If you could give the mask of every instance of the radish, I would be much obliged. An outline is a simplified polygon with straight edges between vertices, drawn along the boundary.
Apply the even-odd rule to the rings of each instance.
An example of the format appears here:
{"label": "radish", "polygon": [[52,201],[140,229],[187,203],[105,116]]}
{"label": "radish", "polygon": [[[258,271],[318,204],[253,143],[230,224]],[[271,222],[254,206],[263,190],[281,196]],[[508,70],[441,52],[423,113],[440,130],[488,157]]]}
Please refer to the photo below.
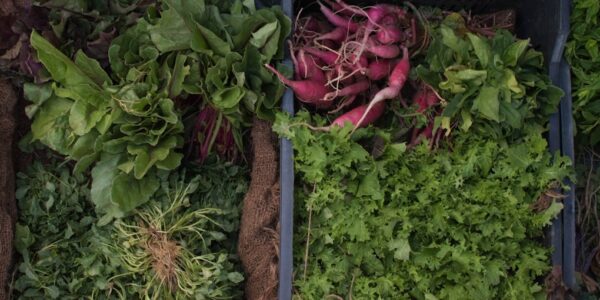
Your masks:
{"label": "radish", "polygon": [[348,30],[342,27],[336,27],[335,29],[314,39],[315,41],[324,40],[330,40],[339,43],[343,42],[346,38],[348,33]]}
{"label": "radish", "polygon": [[389,78],[388,85],[402,88],[408,76],[410,70],[410,66],[408,49],[405,46],[403,49],[403,58],[397,63],[392,72]]}
{"label": "radish", "polygon": [[395,13],[393,11],[395,6],[383,4],[379,4],[372,7],[366,11],[360,8],[353,6],[347,4],[342,1],[338,0],[338,4],[343,8],[355,14],[367,17],[369,22],[373,25],[378,25],[379,21],[386,15]]}
{"label": "radish", "polygon": [[400,92],[400,88],[398,87],[389,86],[381,90],[376,94],[368,105],[365,105],[366,107],[362,116],[356,124],[361,124],[370,117],[373,110],[380,105],[385,103],[384,100],[392,99],[398,96]]}
{"label": "radish", "polygon": [[352,69],[356,69],[358,67],[359,69],[363,69],[368,67],[369,63],[368,64],[368,59],[364,55],[360,56],[357,60],[356,53],[351,53],[349,56],[349,60],[353,62],[353,64],[348,66]]}
{"label": "radish", "polygon": [[327,4],[337,13],[344,15],[348,17],[352,17],[356,15],[355,13],[345,8],[341,5],[331,0],[322,0]]}
{"label": "radish", "polygon": [[306,56],[304,51],[302,48],[299,52],[300,54],[298,71],[300,71],[299,75],[300,75],[302,79],[309,79],[320,82],[325,82],[326,78],[323,72],[319,67],[314,57],[310,56]]}
{"label": "radish", "polygon": [[419,89],[413,98],[413,103],[417,105],[417,112],[421,113],[425,111],[428,108],[426,96],[427,96],[426,91],[422,90],[424,89]]}
{"label": "radish", "polygon": [[332,40],[323,40],[318,43],[327,49],[336,49],[339,45],[341,43],[336,42]]}
{"label": "radish", "polygon": [[439,99],[436,93],[428,86],[422,86],[415,95],[413,99],[413,103],[417,104],[418,108],[417,107],[417,112],[421,113],[433,106],[439,103]]}
{"label": "radish", "polygon": [[301,29],[304,30],[316,32],[319,32],[321,26],[317,20],[311,16],[309,16],[305,19],[307,19]]}
{"label": "radish", "polygon": [[376,36],[378,41],[383,44],[388,45],[386,44],[397,43],[401,41],[403,37],[403,32],[398,26],[392,25],[386,25],[388,26],[383,26],[380,31],[378,31]]}
{"label": "radish", "polygon": [[[360,43],[361,47],[357,54],[358,57],[362,56],[363,51],[364,51],[371,33],[373,32],[378,25],[377,23],[385,16],[385,9],[383,5],[376,5],[370,9],[366,14],[368,18],[368,21],[365,29],[364,30],[362,41]],[[342,4],[343,6],[346,5],[347,4]],[[340,2],[342,1],[337,1]]]}
{"label": "radish", "polygon": [[375,42],[373,40],[369,40],[368,44],[367,42],[366,50],[371,53],[378,57],[382,58],[386,58],[389,59],[398,57],[400,53],[400,48],[396,45],[379,45]]}
{"label": "radish", "polygon": [[265,67],[276,75],[282,83],[292,88],[292,89],[300,101],[307,103],[314,104],[318,106],[323,104],[318,102],[323,102],[324,96],[332,90],[322,82],[311,80],[302,80],[296,81],[288,79],[281,74],[281,73],[271,66],[265,63]]}
{"label": "radish", "polygon": [[339,4],[331,0],[324,0],[322,1],[329,5],[332,9],[336,11],[336,13],[339,12],[345,11],[345,9]]}
{"label": "radish", "polygon": [[325,64],[330,66],[335,64],[339,57],[339,54],[329,51],[324,51],[311,47],[306,47],[305,50],[307,52],[322,60]]}
{"label": "radish", "polygon": [[358,96],[358,95],[354,94],[356,95],[352,95],[343,100],[341,104],[335,109],[327,113],[331,114],[334,114],[340,111],[344,108],[350,105],[355,101]]}
{"label": "radish", "polygon": [[354,128],[364,127],[374,122],[383,114],[385,107],[385,102],[379,102],[378,104],[372,107],[368,111],[369,105],[363,105],[359,106],[340,116],[334,120],[330,126],[344,126],[347,121],[351,123],[356,127]]}
{"label": "radish", "polygon": [[394,98],[399,96],[401,90],[405,83],[409,73],[410,69],[409,56],[408,50],[405,46],[403,49],[404,57],[396,65],[389,78],[388,82],[389,86],[379,91],[373,98],[369,104],[359,124],[368,116],[372,107],[383,101]]}
{"label": "radish", "polygon": [[351,32],[355,32],[358,30],[359,26],[354,22],[350,19],[347,19],[343,17],[337,15],[332,11],[320,2],[319,1],[320,9],[321,11],[324,15],[329,21],[329,22],[338,27],[341,27]]}
{"label": "radish", "polygon": [[433,122],[430,122],[425,128],[421,130],[417,128],[413,128],[413,134],[411,139],[410,146],[414,146],[421,142],[422,139],[424,138],[428,140],[430,140],[433,136]]}
{"label": "radish", "polygon": [[381,19],[380,24],[380,25],[385,26],[389,26],[396,25],[396,27],[399,23],[399,17],[398,17],[395,15],[391,14],[387,14]]}
{"label": "radish", "polygon": [[329,101],[330,101],[337,97],[341,97],[360,94],[361,93],[369,89],[370,83],[366,80],[362,80],[347,86],[340,90],[335,91],[329,93],[324,96],[324,100]]}
{"label": "radish", "polygon": [[368,20],[361,43],[361,48],[358,55],[361,55],[367,42],[367,40],[371,34],[376,28],[381,27],[380,22],[384,19],[389,19],[391,15],[391,20],[397,20],[393,16],[401,17],[405,17],[405,11],[397,6],[386,4],[379,4],[372,7],[366,11],[362,9],[355,7],[349,5],[340,0],[337,0],[339,4],[346,9],[352,11],[356,14],[366,16]]}
{"label": "radish", "polygon": [[301,30],[303,30],[320,33],[326,32],[330,30],[331,30],[331,26],[326,22],[322,22],[318,20],[314,17],[309,15],[306,19],[306,20],[302,26]]}
{"label": "radish", "polygon": [[295,51],[291,50],[292,49],[293,49],[291,41],[288,41],[290,46],[290,53],[291,59],[293,63],[294,67],[295,79],[299,79],[303,78],[303,74],[307,73],[306,72],[306,69],[302,69],[301,66],[298,61],[295,54]]}
{"label": "radish", "polygon": [[393,61],[391,60],[387,60],[383,59],[381,60],[373,60],[365,71],[367,77],[372,80],[380,80],[384,78],[389,75],[392,69],[392,65]]}

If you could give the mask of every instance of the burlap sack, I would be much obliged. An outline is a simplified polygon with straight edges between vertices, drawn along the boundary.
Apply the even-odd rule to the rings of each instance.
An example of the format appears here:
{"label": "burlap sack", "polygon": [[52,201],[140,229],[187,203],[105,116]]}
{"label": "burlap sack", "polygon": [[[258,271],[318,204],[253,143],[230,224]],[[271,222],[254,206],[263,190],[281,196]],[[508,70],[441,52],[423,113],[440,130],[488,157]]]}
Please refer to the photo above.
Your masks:
{"label": "burlap sack", "polygon": [[14,112],[14,108],[16,101],[16,96],[9,81],[0,80],[0,181],[0,300],[8,299],[8,285],[10,282],[11,267],[13,255],[13,240],[14,226],[16,219],[16,211],[13,162],[12,157],[13,138],[15,125]]}
{"label": "burlap sack", "polygon": [[269,123],[255,119],[251,133],[253,149],[253,156],[251,178],[249,189],[244,199],[239,237],[238,252],[244,268],[246,276],[245,291],[246,299],[255,300],[276,299],[278,280],[278,243],[279,237],[278,230],[279,196],[278,156],[273,143],[274,137]]}

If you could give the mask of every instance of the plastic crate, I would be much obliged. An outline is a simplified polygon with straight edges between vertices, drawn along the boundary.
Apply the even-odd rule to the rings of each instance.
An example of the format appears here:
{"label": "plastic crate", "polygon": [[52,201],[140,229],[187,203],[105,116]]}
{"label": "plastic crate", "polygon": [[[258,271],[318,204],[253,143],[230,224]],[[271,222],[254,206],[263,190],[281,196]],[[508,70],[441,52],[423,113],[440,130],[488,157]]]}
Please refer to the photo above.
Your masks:
{"label": "plastic crate", "polygon": [[[563,55],[564,48],[569,32],[570,0],[565,0],[413,0],[412,3],[418,6],[435,6],[450,10],[470,10],[474,13],[482,13],[509,8],[516,12],[516,35],[521,38],[530,38],[533,46],[543,52],[550,79],[566,92],[561,101],[558,112],[550,118],[548,135],[549,149],[553,153],[557,151],[574,159],[573,140],[573,125],[571,101],[570,69]],[[281,139],[280,146],[280,180],[281,185],[279,282],[278,299],[289,300],[292,296],[293,264],[293,222],[294,166],[292,145],[289,140]],[[554,221],[548,233],[548,242],[554,249],[552,260],[553,266],[562,266],[563,279],[568,288],[577,289],[575,278],[575,199],[573,184],[568,182],[572,187],[564,201],[564,210]],[[294,8],[303,7],[316,1],[311,0],[305,1],[281,0],[280,4],[287,15],[294,20]],[[292,91],[288,89],[283,97],[282,110],[294,114],[294,97]],[[401,3],[401,1],[349,1],[353,4],[361,3],[394,2]],[[288,50],[285,63],[291,66]],[[271,4],[276,1],[262,0]]]}

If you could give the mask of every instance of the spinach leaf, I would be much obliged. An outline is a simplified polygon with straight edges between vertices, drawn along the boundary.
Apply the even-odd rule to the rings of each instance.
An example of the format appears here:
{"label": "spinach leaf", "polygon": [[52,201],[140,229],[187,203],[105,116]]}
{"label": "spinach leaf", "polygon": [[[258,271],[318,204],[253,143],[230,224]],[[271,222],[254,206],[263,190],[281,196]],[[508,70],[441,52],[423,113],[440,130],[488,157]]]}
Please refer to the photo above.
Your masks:
{"label": "spinach leaf", "polygon": [[[422,63],[416,67],[416,76],[438,90],[441,97],[447,101],[442,101],[443,109],[442,118],[450,118],[464,131],[472,130],[481,133],[488,131],[491,135],[510,136],[518,140],[523,126],[545,126],[550,115],[556,111],[563,92],[558,88],[550,83],[548,76],[544,74],[544,68],[541,53],[529,48],[529,40],[518,40],[509,32],[500,30],[491,38],[481,37],[471,33],[461,34],[467,30],[459,14],[451,14],[433,31],[433,40]],[[452,126],[449,122],[439,122],[449,132]]]}

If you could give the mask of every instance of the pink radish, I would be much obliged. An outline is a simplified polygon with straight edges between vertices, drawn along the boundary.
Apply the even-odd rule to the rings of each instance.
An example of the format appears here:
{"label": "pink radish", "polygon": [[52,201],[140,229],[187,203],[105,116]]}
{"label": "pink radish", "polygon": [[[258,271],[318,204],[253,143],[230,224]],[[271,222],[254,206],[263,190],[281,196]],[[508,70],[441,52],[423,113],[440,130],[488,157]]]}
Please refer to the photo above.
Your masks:
{"label": "pink radish", "polygon": [[379,105],[384,104],[384,100],[392,99],[396,97],[400,94],[400,88],[398,87],[389,86],[379,91],[373,98],[364,111],[362,116],[356,124],[362,124],[362,122],[370,116],[372,110]]}
{"label": "pink radish", "polygon": [[388,84],[391,86],[402,88],[408,76],[410,69],[409,54],[408,50],[405,46],[403,49],[403,58],[397,63],[392,72],[389,78]]}
{"label": "pink radish", "polygon": [[427,97],[426,91],[422,90],[424,89],[419,89],[413,98],[413,103],[417,105],[417,112],[421,113],[425,111],[428,107],[427,102],[426,96]]}
{"label": "pink radish", "polygon": [[344,28],[350,32],[355,32],[358,30],[359,26],[354,22],[350,19],[347,19],[343,17],[336,15],[335,13],[325,6],[320,2],[319,1],[320,9],[321,11],[324,15],[329,21],[329,22],[338,27],[340,27]]}
{"label": "pink radish", "polygon": [[403,32],[398,26],[390,25],[386,25],[388,26],[384,26],[378,31],[376,36],[378,41],[383,44],[386,44],[397,43],[401,41],[403,37]]}
{"label": "pink radish", "polygon": [[334,120],[330,126],[344,126],[346,122],[349,122],[355,126],[355,128],[364,127],[374,122],[383,114],[385,107],[385,102],[381,102],[374,106],[367,112],[369,105],[363,105],[359,106],[340,116]]}
{"label": "pink radish", "polygon": [[300,75],[302,79],[309,79],[320,82],[325,82],[326,78],[323,72],[319,67],[314,57],[305,55],[304,49],[299,50],[300,56],[298,62],[299,66],[298,70],[300,71],[299,75]]}
{"label": "pink radish", "polygon": [[330,114],[334,114],[340,111],[344,108],[350,105],[355,101],[358,96],[358,95],[354,94],[356,95],[352,95],[343,100],[341,104],[336,108],[328,113]]}
{"label": "pink radish", "polygon": [[276,75],[282,83],[292,88],[298,99],[304,102],[319,105],[319,102],[323,102],[323,99],[326,94],[331,91],[329,87],[325,86],[324,82],[320,82],[311,80],[302,80],[296,81],[288,79],[281,74],[281,73],[271,66],[265,63],[265,67]]}
{"label": "pink radish", "polygon": [[333,100],[337,97],[341,97],[360,94],[361,93],[369,89],[370,85],[368,80],[363,80],[347,86],[342,89],[337,91],[331,92],[325,95],[324,100],[329,101]]}
{"label": "pink radish", "polygon": [[352,84],[356,81],[354,76],[346,76],[346,78],[345,78],[340,81],[340,85],[345,86],[351,85]]}
{"label": "pink radish", "polygon": [[393,61],[389,60],[382,59],[380,60],[374,60],[371,62],[366,70],[366,74],[369,79],[374,80],[380,80],[384,78],[389,75],[392,69],[392,65]]}
{"label": "pink radish", "polygon": [[348,17],[352,17],[356,15],[355,13],[351,11],[346,9],[341,5],[331,0],[322,0],[331,7],[335,12]]}
{"label": "pink radish", "polygon": [[387,14],[393,13],[393,5],[380,4],[373,6],[366,11],[358,7],[352,6],[347,4],[342,1],[338,0],[338,4],[343,8],[355,14],[367,17],[369,22],[374,25],[377,25],[382,18]]}
{"label": "pink radish", "polygon": [[380,25],[385,26],[398,25],[399,23],[399,18],[396,16],[392,14],[388,14],[380,20]]}
{"label": "pink radish", "polygon": [[376,56],[381,58],[385,58],[390,59],[398,57],[400,53],[400,48],[396,45],[379,45],[375,42],[373,40],[369,40],[368,44],[367,42],[366,50]]}
{"label": "pink radish", "polygon": [[364,10],[360,9],[355,9],[348,5],[338,0],[338,4],[339,3],[346,8],[352,10],[356,13],[366,15],[368,19],[368,21],[363,33],[363,37],[360,43],[361,47],[357,54],[358,57],[361,57],[367,43],[369,37],[376,27],[380,25],[376,24],[385,16],[386,10],[384,5],[377,5],[371,8],[368,12],[364,12]]}
{"label": "pink radish", "polygon": [[364,55],[360,56],[357,60],[355,52],[354,54],[353,52],[349,57],[351,61],[354,61],[356,65],[356,67],[361,68],[365,68],[369,65],[368,60]]}
{"label": "pink radish", "polygon": [[425,128],[421,134],[427,139],[431,139],[433,134],[433,122],[432,122]]}
{"label": "pink radish", "polygon": [[412,146],[414,146],[420,143],[423,138],[430,140],[433,136],[433,122],[430,122],[427,126],[427,127],[421,130],[416,128],[413,129],[413,132],[410,144]]}
{"label": "pink radish", "polygon": [[318,43],[320,44],[327,49],[335,49],[340,46],[338,45],[341,43],[330,40],[323,40]]}
{"label": "pink radish", "polygon": [[417,104],[418,108],[417,107],[417,112],[421,113],[433,106],[439,103],[439,99],[437,95],[429,86],[423,85],[416,93],[413,99],[413,103]]}
{"label": "pink radish", "polygon": [[336,27],[336,28],[329,32],[319,36],[313,40],[316,40],[314,41],[323,40],[330,40],[339,43],[343,42],[346,38],[348,33],[348,30],[342,27]]}
{"label": "pink radish", "polygon": [[[319,32],[320,26],[318,22],[314,17],[310,16],[307,17],[302,19],[303,21],[302,25],[299,26],[301,31],[305,31]],[[305,22],[304,20],[305,18]]]}
{"label": "pink radish", "polygon": [[303,30],[320,33],[326,32],[330,30],[331,30],[330,25],[325,22],[321,22],[316,18],[312,16],[309,16],[305,18],[306,20],[302,26],[301,30]]}
{"label": "pink radish", "polygon": [[339,56],[339,54],[329,51],[325,51],[319,50],[315,48],[310,47],[306,47],[305,50],[307,52],[322,60],[325,64],[330,66],[335,64]]}
{"label": "pink radish", "polygon": [[[306,73],[306,69],[302,69],[296,57],[295,52],[296,51],[290,50],[290,54],[294,67],[295,79],[299,79],[304,77],[302,75]],[[293,49],[291,41],[288,41],[290,46],[290,49]]]}
{"label": "pink radish", "polygon": [[348,5],[341,0],[336,1],[344,8],[348,10],[352,11],[357,14],[365,16],[369,19],[366,27],[364,31],[363,40],[359,43],[362,45],[358,53],[359,57],[365,49],[367,41],[374,29],[381,26],[380,22],[384,19],[396,20],[396,19],[405,17],[406,13],[403,9],[399,7],[394,5],[384,4],[379,4],[372,7],[366,12],[362,9]]}
{"label": "pink radish", "polygon": [[363,118],[364,119],[371,109],[375,105],[386,100],[394,98],[399,96],[400,92],[404,85],[408,76],[410,70],[410,66],[408,49],[406,47],[402,49],[404,54],[402,59],[397,63],[392,72],[389,78],[388,83],[389,86],[379,91],[373,98],[369,104],[367,109]]}

